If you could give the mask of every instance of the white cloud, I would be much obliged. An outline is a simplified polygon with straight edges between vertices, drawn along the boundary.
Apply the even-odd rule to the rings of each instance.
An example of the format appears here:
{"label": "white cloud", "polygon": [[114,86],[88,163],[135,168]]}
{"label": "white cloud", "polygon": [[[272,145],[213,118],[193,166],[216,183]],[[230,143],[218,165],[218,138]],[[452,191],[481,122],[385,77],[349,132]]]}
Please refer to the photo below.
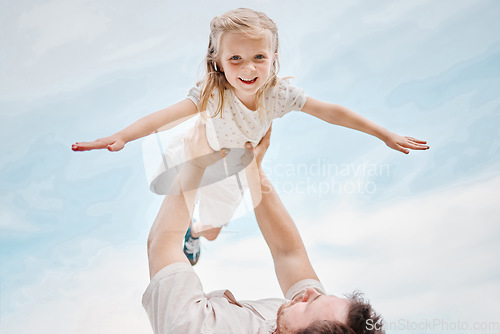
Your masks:
{"label": "white cloud", "polygon": [[[337,206],[335,210],[324,215],[322,219],[316,221],[302,219],[297,222],[312,261],[327,290],[331,293],[340,294],[360,288],[373,302],[375,306],[390,322],[401,318],[418,319],[425,317],[448,317],[474,321],[493,319],[495,310],[500,306],[494,296],[500,292],[500,283],[493,279],[499,271],[495,258],[500,251],[500,246],[495,241],[499,234],[498,219],[500,212],[496,202],[500,195],[500,177],[466,184],[456,185],[440,191],[408,199],[387,201],[377,207],[361,211],[348,203]],[[237,242],[231,242],[231,235],[228,233],[214,243],[207,243],[197,269],[206,290],[231,288],[237,297],[247,299],[281,296],[269,252],[260,235]],[[483,307],[477,307],[476,299],[478,295],[482,296]]]}
{"label": "white cloud", "polygon": [[100,3],[86,0],[74,0],[70,1],[58,0],[34,5],[31,9],[23,13],[19,19],[20,28],[30,31],[35,40],[32,46],[35,58],[38,58],[49,50],[72,41],[83,40],[90,42],[107,30],[109,19],[103,13],[103,7]]}
{"label": "white cloud", "polygon": [[[498,238],[498,178],[485,182],[459,186],[412,199],[384,202],[382,207],[358,212],[354,206],[339,206],[319,221],[298,221],[314,264],[327,289],[334,293],[361,288],[387,317],[416,317],[423,314],[445,313],[454,316],[465,314],[474,317],[500,307],[492,297],[500,293],[498,261],[493,255],[499,253]],[[28,8],[19,21],[23,32],[12,37],[19,45],[26,43],[20,52],[14,54],[2,87],[4,92],[20,94],[32,85],[41,97],[45,94],[44,88],[56,85],[56,90],[77,90],[93,81],[84,76],[99,77],[103,71],[97,69],[101,61],[131,57],[123,68],[136,66],[134,56],[160,58],[165,47],[161,33],[170,34],[174,29],[200,31],[205,45],[209,19],[203,9],[200,20],[189,21],[174,8],[168,13],[155,9],[136,17],[137,24],[144,26],[145,32],[128,23],[129,13],[139,12],[143,4],[126,5],[126,15],[104,15],[97,2],[58,0]],[[127,249],[107,249],[94,257],[86,269],[73,271],[72,259],[49,258],[59,267],[39,273],[43,280],[13,292],[18,298],[2,300],[3,309],[17,307],[16,313],[7,316],[2,313],[1,333],[80,333],[149,332],[149,325],[139,300],[147,283],[145,244]],[[201,261],[196,267],[206,290],[230,288],[238,298],[247,299],[281,295],[270,256],[260,234],[235,243],[229,232],[213,243],[205,243]],[[320,10],[321,26],[313,25],[312,32],[288,17],[297,14],[297,7],[287,6],[290,15],[283,15],[281,6],[273,13],[262,9],[278,22],[283,42],[289,42],[287,53],[297,72],[289,73],[298,77],[314,64],[324,71],[331,66],[331,49],[346,49],[349,58],[358,54],[348,46],[367,34],[348,23],[365,7],[346,4],[341,11],[333,6]],[[442,48],[443,28],[435,29],[426,42],[414,38],[416,34],[397,33],[401,28],[395,25],[386,35],[398,48],[380,48],[392,54],[373,58],[365,44],[362,54],[391,69],[383,74],[397,73],[398,80],[433,77],[445,68],[481,53],[494,40],[481,28],[483,38],[466,38],[469,47],[454,43],[452,62],[447,56],[429,61],[425,58],[409,67],[415,69],[410,75],[401,69],[408,66],[408,54],[427,53]],[[433,135],[431,146],[444,148],[453,133],[461,133],[457,140],[464,140],[463,127],[494,109],[494,102],[467,114],[466,120],[455,112],[474,106],[468,93],[434,110],[432,118],[439,128]],[[440,9],[420,17],[416,22],[425,27],[436,26],[449,17],[445,26],[453,32],[470,19],[463,9],[471,1],[462,1],[451,9],[463,11],[450,19],[447,2],[422,7],[422,12]],[[418,165],[406,176],[422,175],[425,166],[435,166],[434,175],[451,174],[464,167],[454,163],[454,158],[439,160],[439,152]],[[26,212],[0,210],[0,227],[23,232],[36,232],[40,228],[23,220]],[[43,197],[43,191],[52,186],[47,180],[24,190],[25,199],[39,207],[57,208],[61,201]],[[418,13],[410,9],[416,2],[401,4],[393,2],[389,11],[375,14],[404,22],[414,20]],[[167,35],[170,51],[184,56],[202,39],[192,32],[196,39],[186,43],[184,33]],[[381,145],[363,157],[377,162],[393,152]],[[337,73],[348,79],[340,81],[348,93],[352,86],[345,83],[357,79],[341,59],[335,59],[347,71]],[[40,61],[40,66],[26,67],[25,63],[47,54],[60,46],[64,46]],[[321,32],[316,40],[310,38],[314,29],[321,31],[336,22],[325,34],[333,37],[328,41]],[[73,172],[89,168],[78,162],[68,167]],[[153,11],[159,15],[169,14],[170,18],[159,21],[149,16]],[[323,54],[329,55],[324,61],[298,61],[302,58],[315,59]],[[309,6],[302,18],[312,17],[317,8]],[[398,177],[397,187],[408,188],[408,181]],[[295,200],[296,206],[301,205],[299,196],[294,194],[285,204]],[[99,39],[108,29],[109,17],[114,25],[105,38]],[[87,253],[74,261],[87,261],[91,252]],[[96,41],[91,50],[81,46],[91,41]],[[25,140],[7,160],[26,146]],[[362,94],[367,104],[373,104],[371,97]],[[312,47],[296,41],[310,39]],[[478,297],[484,300],[484,307],[477,307]],[[2,297],[11,287],[2,285]],[[414,133],[415,123],[405,121]],[[305,50],[314,50],[314,55],[306,56]],[[78,66],[65,64],[69,58]],[[59,86],[61,77],[69,80]],[[75,29],[60,29],[70,24]],[[391,183],[391,193],[398,193]],[[33,110],[22,106],[23,112]]]}
{"label": "white cloud", "polygon": [[[461,317],[476,320],[492,317],[499,306],[495,297],[500,291],[500,283],[494,279],[498,274],[496,256],[500,251],[497,241],[500,210],[496,206],[500,193],[500,176],[492,179],[471,184],[458,185],[442,191],[400,201],[386,202],[379,208],[361,212],[347,205],[327,214],[317,222],[301,220],[297,222],[314,265],[327,290],[336,294],[361,288],[390,322],[400,318],[415,319],[427,316]],[[41,273],[38,283],[23,287],[13,294],[15,313],[2,317],[2,327],[6,333],[52,333],[57,332],[80,333],[146,333],[150,331],[147,317],[140,303],[142,294],[148,282],[148,274],[145,245],[134,245],[118,248],[110,248],[91,241],[79,240],[84,253],[79,261],[88,261],[88,267],[76,271],[67,269],[71,264],[63,256],[64,246],[54,250],[54,261],[61,266]],[[230,288],[238,299],[250,299],[281,296],[268,249],[260,235],[232,241],[231,235],[238,228],[229,226],[216,242],[204,242],[202,257],[196,268],[206,291]],[[481,295],[483,307],[477,308],[476,297]],[[95,249],[103,249],[96,254]]]}
{"label": "white cloud", "polygon": [[23,189],[19,189],[16,193],[20,194],[27,203],[29,207],[34,209],[45,210],[61,208],[63,204],[62,199],[58,198],[50,198],[45,195],[46,192],[53,190],[54,186],[55,174],[47,179],[45,179],[39,182],[31,182],[28,186]]}
{"label": "white cloud", "polygon": [[[386,24],[394,21],[398,22],[403,21],[407,18],[410,17],[418,22],[422,26],[430,28],[434,27],[442,21],[442,12],[446,11],[448,16],[450,16],[476,2],[473,0],[451,1],[442,1],[438,3],[427,0],[414,0],[403,2],[392,1],[385,7],[381,7],[379,11],[373,11],[363,15],[363,21],[367,23],[381,23]],[[433,11],[425,11],[426,15],[415,15],[423,12],[421,12],[425,7],[429,8],[429,3],[431,3],[434,9]]]}
{"label": "white cloud", "polygon": [[6,203],[11,202],[13,196],[9,194],[6,196],[1,198],[2,202],[0,205],[0,229],[4,231],[1,233],[6,233],[5,231],[13,232],[32,233],[39,232],[40,228],[34,224],[26,220],[25,217],[26,213],[22,211],[11,205],[7,206]]}
{"label": "white cloud", "polygon": [[[298,222],[313,261],[326,286],[336,292],[346,292],[358,288],[365,290],[389,317],[406,317],[415,318],[432,315],[466,316],[472,319],[495,316],[492,310],[497,310],[500,305],[492,296],[500,292],[500,283],[492,277],[498,277],[500,269],[495,258],[500,251],[500,245],[495,241],[500,234],[499,225],[500,209],[497,205],[497,200],[500,196],[500,177],[465,185],[458,185],[441,191],[402,201],[390,201],[378,209],[360,212],[348,206],[327,214],[320,223],[311,228],[311,222]],[[475,294],[483,295],[483,307],[479,308],[475,304]]]}
{"label": "white cloud", "polygon": [[71,272],[62,267],[45,272],[41,272],[37,284],[21,288],[14,294],[12,303],[17,309],[14,314],[2,315],[2,333],[14,333],[18,334],[31,333],[73,333],[77,334],[98,333],[108,334],[119,333],[146,333],[151,332],[149,321],[141,303],[142,294],[148,282],[148,277],[145,250],[142,245],[119,249],[106,248],[91,258],[89,268]]}
{"label": "white cloud", "polygon": [[232,241],[232,235],[238,232],[229,225],[226,229],[225,227],[217,240],[213,242],[204,241],[200,261],[196,266],[196,270],[201,280],[206,291],[225,289],[230,289],[234,294],[236,298],[241,300],[275,297],[283,297],[277,281],[271,256],[266,244],[261,235],[253,236],[240,240]]}
{"label": "white cloud", "polygon": [[105,61],[113,61],[125,57],[133,56],[139,54],[156,47],[160,45],[166,41],[166,37],[158,36],[154,36],[141,41],[134,44],[124,46],[124,47],[107,55],[102,59]]}

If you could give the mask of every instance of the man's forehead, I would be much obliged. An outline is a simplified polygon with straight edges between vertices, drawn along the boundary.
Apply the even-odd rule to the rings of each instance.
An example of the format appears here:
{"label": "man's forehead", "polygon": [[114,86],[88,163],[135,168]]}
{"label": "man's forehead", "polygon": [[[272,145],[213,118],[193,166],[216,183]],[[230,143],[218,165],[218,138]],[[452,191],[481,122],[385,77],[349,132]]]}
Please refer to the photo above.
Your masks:
{"label": "man's forehead", "polygon": [[326,295],[321,302],[321,305],[330,310],[331,314],[334,316],[334,320],[345,322],[347,318],[348,313],[350,304],[351,303],[349,299],[341,297],[338,297],[334,295]]}

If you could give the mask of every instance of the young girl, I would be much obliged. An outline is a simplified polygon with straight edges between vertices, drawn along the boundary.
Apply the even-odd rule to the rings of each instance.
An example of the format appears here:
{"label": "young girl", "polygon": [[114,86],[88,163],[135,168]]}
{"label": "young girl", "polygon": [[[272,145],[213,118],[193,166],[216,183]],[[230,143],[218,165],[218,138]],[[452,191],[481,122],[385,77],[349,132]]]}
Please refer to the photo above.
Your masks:
{"label": "young girl", "polygon": [[[248,141],[255,146],[267,132],[273,120],[293,110],[302,111],[330,123],[365,132],[382,140],[391,148],[407,154],[409,149],[424,150],[429,148],[424,141],[395,134],[342,106],[319,101],[305,95],[302,89],[291,86],[288,81],[277,77],[279,67],[278,54],[278,36],[276,24],[263,13],[241,8],[214,18],[210,25],[211,29],[206,59],[206,74],[202,81],[190,90],[187,98],[169,107],[146,116],[113,135],[90,142],[78,142],[71,147],[75,151],[82,151],[107,148],[110,152],[121,150],[127,142],[143,137],[166,127],[170,127],[198,113],[205,125],[208,144],[216,151],[223,148],[242,149]],[[220,232],[222,226],[230,221],[241,200],[241,194],[245,186],[244,175],[236,172],[237,178],[227,178],[199,190],[199,204],[200,220],[195,221],[186,235],[185,252],[193,265],[199,257],[199,235],[213,241]],[[183,161],[182,138],[178,137],[169,143],[166,151],[173,152],[165,162],[165,166],[151,182],[151,189],[157,193],[166,193],[171,177],[167,176],[172,170],[172,161]]]}

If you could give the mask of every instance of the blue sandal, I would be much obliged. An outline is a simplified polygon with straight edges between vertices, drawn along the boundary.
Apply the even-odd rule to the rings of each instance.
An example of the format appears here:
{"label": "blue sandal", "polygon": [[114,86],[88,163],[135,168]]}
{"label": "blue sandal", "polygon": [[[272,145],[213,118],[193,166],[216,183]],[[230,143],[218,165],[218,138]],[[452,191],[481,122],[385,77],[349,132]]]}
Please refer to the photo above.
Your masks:
{"label": "blue sandal", "polygon": [[200,242],[199,238],[194,238],[191,233],[191,227],[189,227],[186,233],[185,238],[184,245],[183,249],[184,253],[192,266],[193,266],[198,262],[200,255],[201,252],[200,247]]}

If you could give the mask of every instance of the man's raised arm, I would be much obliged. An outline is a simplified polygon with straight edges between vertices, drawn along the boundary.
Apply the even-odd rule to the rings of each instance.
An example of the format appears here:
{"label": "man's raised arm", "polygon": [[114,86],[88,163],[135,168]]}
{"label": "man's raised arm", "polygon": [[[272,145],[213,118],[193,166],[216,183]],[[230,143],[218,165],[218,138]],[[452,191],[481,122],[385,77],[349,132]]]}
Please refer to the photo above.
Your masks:
{"label": "man's raised arm", "polygon": [[[304,279],[314,279],[319,280],[310,262],[305,248],[299,233],[291,217],[281,201],[277,193],[261,168],[261,162],[270,142],[270,130],[254,150],[255,158],[257,172],[249,172],[250,188],[255,188],[256,185],[260,185],[261,195],[260,203],[255,207],[255,214],[259,227],[270,250],[273,258],[276,274],[281,288],[284,295],[292,285]],[[251,196],[258,197],[260,196],[254,196],[255,191],[253,191]]]}
{"label": "man's raised arm", "polygon": [[172,187],[166,196],[148,237],[148,255],[150,274],[151,279],[162,269],[172,263],[181,262],[190,263],[181,249],[184,241],[184,236],[190,224],[197,190],[206,168],[225,156],[227,152],[223,151],[216,152],[211,149],[206,139],[205,125],[198,123],[188,134],[184,139],[186,154],[189,159],[182,166]]}

